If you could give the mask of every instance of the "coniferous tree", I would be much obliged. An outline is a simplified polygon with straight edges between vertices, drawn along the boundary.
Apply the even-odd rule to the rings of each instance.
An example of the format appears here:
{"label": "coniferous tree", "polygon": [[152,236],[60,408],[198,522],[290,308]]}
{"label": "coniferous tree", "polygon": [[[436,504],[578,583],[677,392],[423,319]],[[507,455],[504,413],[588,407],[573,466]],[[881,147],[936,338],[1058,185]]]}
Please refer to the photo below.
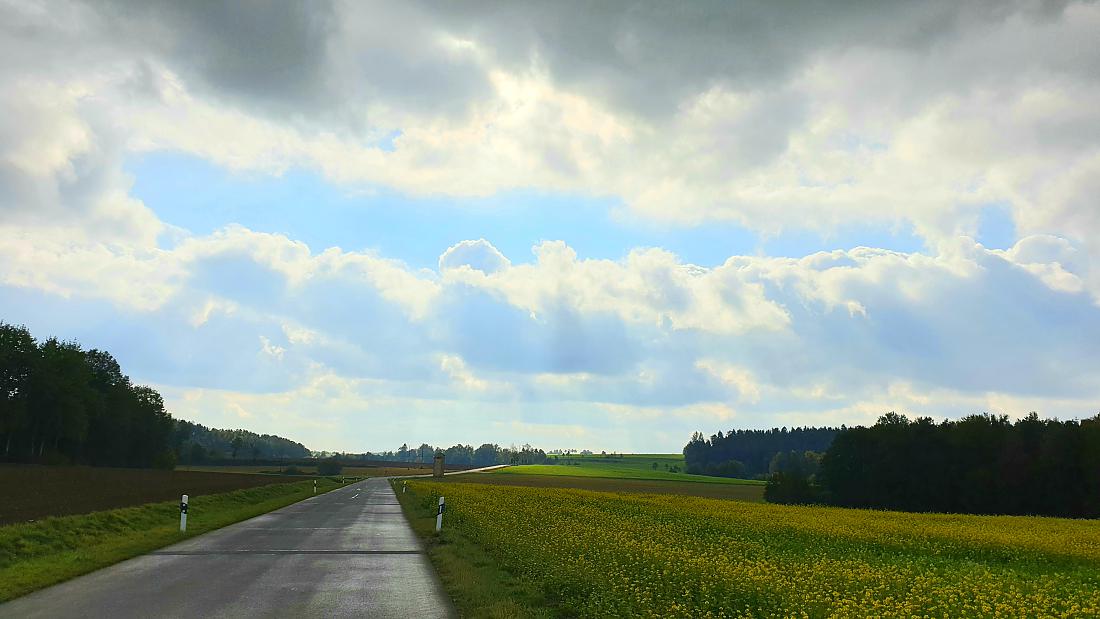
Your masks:
{"label": "coniferous tree", "polygon": [[818,480],[829,501],[840,506],[961,513],[1024,514],[1077,517],[1100,517],[1100,415],[1081,421],[1043,420],[1035,412],[1013,423],[1004,415],[973,415],[937,424],[928,418],[909,419],[892,413],[882,416],[874,426],[849,428],[839,434],[822,458]]}

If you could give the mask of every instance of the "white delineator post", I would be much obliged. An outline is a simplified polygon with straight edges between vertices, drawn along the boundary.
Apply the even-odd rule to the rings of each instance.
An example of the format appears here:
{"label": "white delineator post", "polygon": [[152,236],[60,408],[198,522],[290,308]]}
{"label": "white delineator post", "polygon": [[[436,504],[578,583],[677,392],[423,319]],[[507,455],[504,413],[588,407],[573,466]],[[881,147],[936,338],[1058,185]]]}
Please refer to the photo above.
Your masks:
{"label": "white delineator post", "polygon": [[180,531],[185,533],[186,529],[188,506],[188,495],[184,494],[181,499],[180,508]]}
{"label": "white delineator post", "polygon": [[317,481],[315,478],[313,481],[313,494],[316,494],[317,488]]}
{"label": "white delineator post", "polygon": [[442,531],[441,530],[443,514],[445,506],[444,497],[441,496],[439,499],[437,516],[436,525],[436,532]]}
{"label": "white delineator post", "polygon": [[405,493],[407,490],[407,481],[405,482],[403,482],[402,491],[402,493]]}

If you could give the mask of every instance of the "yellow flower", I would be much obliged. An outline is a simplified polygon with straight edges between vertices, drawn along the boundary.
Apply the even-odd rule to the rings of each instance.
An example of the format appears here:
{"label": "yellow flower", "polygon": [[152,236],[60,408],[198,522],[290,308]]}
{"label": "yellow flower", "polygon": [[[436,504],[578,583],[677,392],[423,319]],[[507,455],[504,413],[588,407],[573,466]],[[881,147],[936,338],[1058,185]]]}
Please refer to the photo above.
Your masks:
{"label": "yellow flower", "polygon": [[559,593],[563,612],[584,617],[736,617],[747,616],[804,617],[1087,616],[1100,614],[1100,522],[1046,518],[941,515],[774,505],[657,495],[625,495],[575,490],[411,481],[409,490],[433,498],[446,493],[451,531],[477,541],[509,571]]}

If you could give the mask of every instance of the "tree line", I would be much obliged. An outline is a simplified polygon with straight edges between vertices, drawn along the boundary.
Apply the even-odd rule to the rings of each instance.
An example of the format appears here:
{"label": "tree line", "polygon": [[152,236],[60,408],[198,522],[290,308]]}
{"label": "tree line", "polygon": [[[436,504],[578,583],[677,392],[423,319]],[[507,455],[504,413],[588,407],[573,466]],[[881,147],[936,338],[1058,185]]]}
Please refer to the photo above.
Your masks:
{"label": "tree line", "polygon": [[17,462],[80,463],[104,466],[169,467],[175,462],[169,441],[173,430],[173,420],[165,409],[161,395],[150,387],[133,384],[110,354],[100,350],[84,350],[78,343],[51,338],[39,344],[26,328],[0,322],[0,443],[4,460]]}
{"label": "tree line", "polygon": [[165,408],[162,396],[152,387],[133,384],[110,353],[96,349],[84,350],[78,343],[51,338],[37,343],[26,327],[0,322],[0,461],[106,466],[171,468],[176,462],[200,463],[209,459],[238,458],[300,458],[312,455],[305,446],[281,437],[255,434],[246,430],[219,430],[172,418]]}
{"label": "tree line", "polygon": [[1100,415],[1080,421],[1073,420],[1041,419],[1035,412],[1012,423],[1007,416],[982,414],[936,423],[926,416],[913,420],[891,412],[881,417],[874,426],[852,428],[840,434],[822,458],[814,490],[821,493],[820,499],[835,505],[917,511],[1093,517],[1100,516]]}
{"label": "tree line", "polygon": [[312,457],[311,451],[302,444],[277,435],[259,434],[243,429],[234,429],[230,430],[211,428],[184,420],[176,420],[172,437],[172,447],[178,462],[184,464],[200,464],[214,460],[237,459],[264,460],[300,459]]}
{"label": "tree line", "polygon": [[687,473],[727,477],[763,478],[771,473],[772,460],[779,452],[824,452],[843,428],[784,427],[765,430],[731,430],[725,434],[720,431],[708,438],[697,431],[683,450]]}
{"label": "tree line", "polygon": [[[1040,515],[1070,517],[1100,517],[1100,415],[1084,420],[1041,419],[1035,412],[1014,422],[1004,415],[979,414],[937,423],[927,416],[913,419],[892,412],[880,417],[874,425],[821,430],[834,433],[825,449],[788,449],[772,452],[767,471],[766,500],[781,503],[817,503],[849,507],[955,513]],[[695,434],[683,453],[705,453],[715,443]],[[720,445],[728,442],[730,436],[754,439],[761,435],[750,432],[718,435]],[[745,453],[748,449],[738,446],[723,453]],[[705,462],[712,468],[722,463],[712,459]]]}
{"label": "tree line", "polygon": [[377,453],[369,452],[360,455],[361,459],[370,460],[424,463],[431,463],[437,450],[445,454],[445,461],[448,465],[480,467],[502,464],[545,464],[549,456],[541,449],[535,448],[528,444],[521,446],[501,447],[500,445],[487,443],[475,448],[471,445],[458,444],[445,449],[424,443],[417,447],[410,447],[406,443],[396,450]]}

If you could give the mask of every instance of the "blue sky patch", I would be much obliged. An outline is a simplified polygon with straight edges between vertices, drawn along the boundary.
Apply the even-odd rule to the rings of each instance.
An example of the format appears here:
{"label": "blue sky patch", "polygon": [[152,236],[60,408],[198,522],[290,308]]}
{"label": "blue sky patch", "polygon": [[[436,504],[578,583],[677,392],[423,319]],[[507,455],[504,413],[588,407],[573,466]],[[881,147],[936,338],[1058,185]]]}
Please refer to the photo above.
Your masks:
{"label": "blue sky patch", "polygon": [[1011,211],[1007,204],[995,204],[982,209],[979,220],[976,240],[988,249],[1009,249],[1014,245],[1018,237]]}
{"label": "blue sky patch", "polygon": [[411,197],[393,191],[359,192],[334,186],[312,171],[295,168],[279,176],[255,173],[235,173],[188,154],[160,152],[131,158],[125,167],[135,180],[130,194],[144,202],[164,221],[203,236],[234,222],[256,231],[282,234],[307,244],[315,252],[334,246],[356,251],[372,249],[418,268],[435,268],[441,252],[463,240],[485,238],[513,262],[532,262],[531,248],[543,240],[563,240],[583,258],[619,259],[638,247],[661,247],[677,254],[683,261],[704,266],[717,266],[733,255],[759,255],[800,257],[819,251],[868,246],[911,252],[923,250],[923,244],[910,228],[891,229],[884,226],[848,225],[826,235],[810,230],[787,231],[776,236],[763,236],[733,223],[710,222],[694,227],[660,225],[631,217],[619,200],[524,190],[510,191],[486,198]]}

